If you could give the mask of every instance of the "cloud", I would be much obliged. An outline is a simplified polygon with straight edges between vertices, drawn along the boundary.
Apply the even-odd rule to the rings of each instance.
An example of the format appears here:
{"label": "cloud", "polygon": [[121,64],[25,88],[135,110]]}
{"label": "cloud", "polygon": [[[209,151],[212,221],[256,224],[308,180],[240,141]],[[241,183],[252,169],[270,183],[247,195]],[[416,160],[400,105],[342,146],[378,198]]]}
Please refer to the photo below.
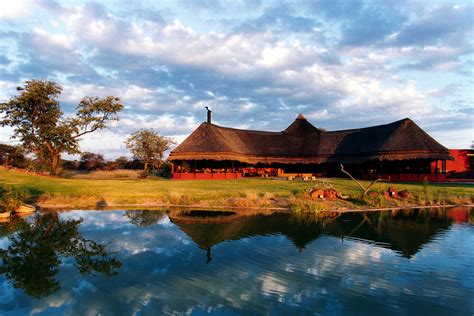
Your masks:
{"label": "cloud", "polygon": [[18,0],[16,1],[2,1],[0,4],[0,21],[4,21],[8,22],[17,20],[25,18],[31,15],[31,11],[28,10],[28,8],[32,3],[32,1],[26,0]]}
{"label": "cloud", "polygon": [[[429,127],[443,118],[433,114],[442,107],[445,115],[461,125],[463,118],[456,110],[465,106],[453,99],[462,99],[472,103],[472,95],[465,89],[443,89],[461,84],[472,74],[472,22],[468,19],[473,10],[470,4],[440,4],[427,7],[413,3],[358,1],[335,1],[260,3],[181,2],[177,5],[118,6],[98,3],[74,4],[39,1],[26,13],[31,15],[31,24],[18,24],[23,18],[20,13],[0,25],[2,54],[0,61],[5,88],[1,92],[4,99],[15,93],[14,87],[31,78],[44,78],[57,81],[64,86],[62,101],[68,114],[73,113],[75,105],[86,95],[96,96],[115,95],[121,97],[126,106],[121,123],[104,134],[111,146],[101,147],[91,139],[85,139],[83,147],[93,151],[124,153],[121,145],[114,144],[131,132],[133,126],[153,127],[162,134],[183,137],[204,121],[204,105],[214,108],[214,121],[219,124],[242,128],[283,130],[300,111],[314,119],[316,125],[332,129],[340,129],[386,123],[409,116]],[[460,135],[457,140],[450,139],[448,144],[470,143],[469,139]],[[56,17],[46,21],[41,16]]]}
{"label": "cloud", "polygon": [[460,5],[447,4],[428,12],[424,12],[422,16],[418,17],[408,24],[401,28],[394,37],[397,44],[405,46],[429,46],[439,44],[440,41],[447,39],[466,38],[467,34],[472,34],[473,21],[472,20],[473,6],[468,4]]}

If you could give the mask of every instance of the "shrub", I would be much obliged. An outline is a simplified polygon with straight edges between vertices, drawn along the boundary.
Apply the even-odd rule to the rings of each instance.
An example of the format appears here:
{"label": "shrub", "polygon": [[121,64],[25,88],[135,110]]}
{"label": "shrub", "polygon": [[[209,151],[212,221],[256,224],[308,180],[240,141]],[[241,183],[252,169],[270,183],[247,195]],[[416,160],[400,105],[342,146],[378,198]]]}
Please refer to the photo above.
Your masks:
{"label": "shrub", "polygon": [[1,197],[0,204],[4,212],[10,212],[14,211],[26,201],[29,197],[28,191],[23,188],[19,187],[9,186],[5,186],[0,189],[1,193]]}

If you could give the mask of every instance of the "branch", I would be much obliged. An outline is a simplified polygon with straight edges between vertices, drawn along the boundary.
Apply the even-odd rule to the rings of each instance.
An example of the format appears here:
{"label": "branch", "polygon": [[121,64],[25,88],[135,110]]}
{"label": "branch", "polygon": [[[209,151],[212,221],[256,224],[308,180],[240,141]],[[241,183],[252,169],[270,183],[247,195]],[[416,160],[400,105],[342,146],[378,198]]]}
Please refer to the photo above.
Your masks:
{"label": "branch", "polygon": [[344,169],[343,164],[340,164],[341,168],[341,171],[349,176],[352,180],[356,182],[361,189],[365,191],[367,189],[358,181],[349,173]]}
{"label": "branch", "polygon": [[97,130],[102,128],[103,125],[107,119],[107,113],[103,115],[103,117],[89,130],[87,130],[87,126],[90,124],[85,125],[85,130],[82,132],[73,136],[73,138],[78,138],[86,134],[91,133]]}
{"label": "branch", "polygon": [[341,171],[349,176],[352,180],[356,182],[356,183],[363,191],[361,198],[364,199],[366,195],[369,191],[372,186],[377,182],[386,181],[383,179],[379,179],[381,178],[376,179],[366,187],[365,187],[358,181],[348,172],[345,170],[342,164],[340,164],[341,167]]}

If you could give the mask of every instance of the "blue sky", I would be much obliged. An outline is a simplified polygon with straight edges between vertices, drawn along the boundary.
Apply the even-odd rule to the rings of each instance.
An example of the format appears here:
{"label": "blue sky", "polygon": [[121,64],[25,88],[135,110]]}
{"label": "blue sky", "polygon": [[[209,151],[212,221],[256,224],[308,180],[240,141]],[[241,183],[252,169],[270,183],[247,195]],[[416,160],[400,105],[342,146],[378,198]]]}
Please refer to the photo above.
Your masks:
{"label": "blue sky", "polygon": [[[409,117],[444,145],[451,148],[469,148],[474,137],[473,115],[474,85],[474,7],[472,2],[436,1],[260,1],[256,0],[230,1],[201,0],[197,1],[115,1],[93,2],[71,1],[59,2],[42,0],[32,1],[17,0],[0,2],[0,100],[5,101],[16,93],[15,87],[32,77],[58,81],[64,88],[61,100],[67,114],[71,114],[82,97],[114,95],[121,97],[126,107],[119,122],[102,132],[85,137],[81,144],[83,150],[103,153],[109,159],[127,153],[123,142],[132,131],[141,128],[154,128],[157,132],[181,141],[206,118],[204,106],[211,106],[215,124],[233,127],[279,131],[287,127],[301,112],[316,126],[330,130],[346,129],[382,124]],[[10,141],[11,129],[0,128],[0,142]]]}

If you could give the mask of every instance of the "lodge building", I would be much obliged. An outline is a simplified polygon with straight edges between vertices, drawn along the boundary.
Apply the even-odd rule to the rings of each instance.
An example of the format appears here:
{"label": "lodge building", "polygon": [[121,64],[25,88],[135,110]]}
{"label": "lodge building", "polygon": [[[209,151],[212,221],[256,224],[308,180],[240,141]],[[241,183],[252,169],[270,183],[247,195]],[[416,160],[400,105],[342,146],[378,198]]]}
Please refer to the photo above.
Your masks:
{"label": "lodge building", "polygon": [[301,114],[284,131],[275,132],[235,129],[212,124],[210,112],[208,112],[208,121],[204,122],[170,153],[169,160],[172,164],[172,179],[228,179],[249,176],[341,176],[340,163],[355,176],[366,179],[381,177],[395,181],[444,181],[446,176],[446,160],[452,160],[449,150],[440,144],[408,118],[388,124],[356,129],[333,131],[326,131],[315,127]]}

